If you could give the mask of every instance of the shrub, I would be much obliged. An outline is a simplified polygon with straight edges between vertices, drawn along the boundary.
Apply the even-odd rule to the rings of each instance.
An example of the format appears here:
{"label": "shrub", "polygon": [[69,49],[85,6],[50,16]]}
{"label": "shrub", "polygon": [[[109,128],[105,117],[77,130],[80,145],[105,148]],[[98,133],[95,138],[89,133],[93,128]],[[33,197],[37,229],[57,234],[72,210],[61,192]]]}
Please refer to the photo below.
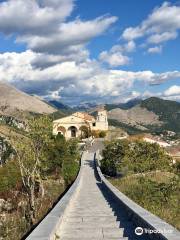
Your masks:
{"label": "shrub", "polygon": [[118,141],[111,142],[107,144],[103,152],[103,158],[101,162],[101,167],[103,172],[108,175],[113,176],[117,175],[118,172],[122,173],[126,170],[127,173],[142,173],[147,171],[167,169],[168,171],[171,167],[170,164],[172,160],[170,156],[168,156],[164,149],[158,145],[154,143],[149,143],[142,141],[138,140],[133,142],[134,141],[122,140],[116,140]]}
{"label": "shrub", "polygon": [[106,137],[106,132],[104,131],[100,131],[99,133],[99,137],[102,138]]}
{"label": "shrub", "polygon": [[73,182],[77,175],[79,167],[79,162],[69,156],[64,159],[62,172],[63,176],[66,186],[68,186]]}

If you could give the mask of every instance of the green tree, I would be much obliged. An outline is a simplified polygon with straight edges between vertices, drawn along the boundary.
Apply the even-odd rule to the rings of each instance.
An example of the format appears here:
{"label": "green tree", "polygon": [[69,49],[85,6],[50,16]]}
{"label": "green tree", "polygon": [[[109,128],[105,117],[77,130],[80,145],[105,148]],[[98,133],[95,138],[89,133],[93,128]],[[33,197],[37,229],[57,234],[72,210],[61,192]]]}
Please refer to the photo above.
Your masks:
{"label": "green tree", "polygon": [[68,149],[65,155],[64,154],[63,162],[62,171],[66,186],[67,186],[73,182],[77,174],[79,167],[79,163],[80,157],[78,151],[77,141],[75,140],[70,140],[67,142],[68,146],[67,147]]}
{"label": "green tree", "polygon": [[46,156],[44,164],[44,170],[43,168],[44,175],[55,173],[56,176],[58,177],[61,172],[62,167],[64,159],[64,157],[67,153],[68,149],[68,145],[65,139],[62,135],[57,135],[56,137],[52,137],[52,140],[51,145],[50,143],[47,149],[46,147]]}
{"label": "green tree", "polygon": [[41,199],[44,195],[44,188],[42,180],[42,174],[44,165],[46,161],[45,160],[46,155],[45,154],[45,150],[51,142],[51,127],[50,121],[48,117],[39,117],[29,121],[29,127],[27,137],[23,137],[17,141],[17,139],[11,139],[14,148],[16,153],[16,157],[20,171],[25,194],[26,194],[28,204],[28,208],[26,212],[26,218],[27,222],[31,227],[35,222],[36,214],[35,195],[38,188],[38,193],[40,193]]}
{"label": "green tree", "polygon": [[170,156],[168,156],[164,149],[157,144],[153,143],[149,143],[139,140],[135,141],[121,140],[116,140],[118,141],[111,142],[107,144],[103,152],[103,158],[101,162],[101,167],[103,172],[108,175],[113,176],[117,175],[118,171],[122,174],[127,173],[125,172],[140,173],[156,170],[168,170],[172,168],[171,165],[172,160]]}
{"label": "green tree", "polygon": [[119,169],[128,148],[129,148],[128,143],[128,141],[124,140],[123,141],[119,141],[107,142],[103,151],[103,158],[101,161],[101,168],[103,172],[104,173],[110,176],[115,176],[117,173],[118,169]]}
{"label": "green tree", "polygon": [[148,143],[144,141],[138,140],[137,141],[129,143],[129,151],[127,151],[125,157],[124,156],[123,166],[127,166],[129,171],[136,173],[142,173],[148,171],[170,169],[170,165],[171,159],[167,154],[164,149],[157,144],[155,143]]}

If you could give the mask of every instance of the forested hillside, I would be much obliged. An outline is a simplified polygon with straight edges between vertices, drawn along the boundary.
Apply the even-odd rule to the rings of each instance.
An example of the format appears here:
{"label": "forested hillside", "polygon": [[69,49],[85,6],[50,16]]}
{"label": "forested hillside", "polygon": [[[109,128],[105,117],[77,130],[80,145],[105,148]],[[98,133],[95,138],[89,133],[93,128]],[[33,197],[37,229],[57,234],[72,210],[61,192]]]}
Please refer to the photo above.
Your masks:
{"label": "forested hillside", "polygon": [[[156,97],[152,97],[141,101],[131,107],[132,105],[128,108],[124,109],[123,107],[115,108],[111,109],[108,114],[110,121],[114,126],[119,126],[118,122],[124,125],[127,130],[129,127],[137,129],[137,131],[156,132],[161,132],[165,130],[169,130],[178,133],[180,132],[180,103],[175,101],[165,100]],[[113,122],[112,119],[117,120]]]}
{"label": "forested hillside", "polygon": [[180,103],[178,102],[173,101],[165,100],[158,98],[152,97],[141,102],[140,106],[147,109],[148,110],[153,112],[160,117],[158,119],[164,123],[162,127],[163,128],[177,132],[177,131],[180,132]]}

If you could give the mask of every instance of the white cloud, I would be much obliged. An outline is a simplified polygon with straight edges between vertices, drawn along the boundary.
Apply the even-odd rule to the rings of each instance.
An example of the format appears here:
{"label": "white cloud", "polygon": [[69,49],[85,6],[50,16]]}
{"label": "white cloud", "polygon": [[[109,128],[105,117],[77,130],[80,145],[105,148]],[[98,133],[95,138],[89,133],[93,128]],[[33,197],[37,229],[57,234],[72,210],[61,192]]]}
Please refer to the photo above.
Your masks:
{"label": "white cloud", "polygon": [[116,17],[112,17],[104,16],[105,17],[100,17],[90,21],[82,21],[78,19],[74,21],[66,23],[63,23],[59,26],[57,28],[55,32],[45,35],[35,35],[37,36],[29,35],[24,35],[17,38],[17,42],[24,42],[28,44],[28,48],[38,52],[62,53],[66,54],[69,53],[76,52],[83,47],[83,45],[90,41],[93,38],[100,35],[106,31],[117,19]]}
{"label": "white cloud", "polygon": [[27,48],[37,52],[68,56],[66,55],[76,56],[82,53],[86,45],[91,39],[100,35],[106,31],[111,25],[117,21],[117,17],[113,16],[103,16],[87,21],[83,21],[78,18],[72,21],[67,21],[67,19],[71,14],[74,8],[74,4],[75,0],[25,0],[9,0],[4,2],[0,2],[0,32],[7,36],[15,34],[16,42],[22,42],[26,44]]}
{"label": "white cloud", "polygon": [[176,95],[178,96],[175,95],[173,96],[162,96],[163,99],[174,101],[180,101],[180,95]]}
{"label": "white cloud", "polygon": [[75,0],[9,0],[0,3],[0,32],[6,36],[13,35],[17,42],[22,42],[26,44],[28,49],[24,52],[16,53],[17,52],[0,54],[0,72],[1,80],[7,81],[14,84],[19,88],[28,92],[51,97],[56,98],[61,95],[65,97],[76,97],[82,93],[91,95],[91,90],[94,89],[97,94],[100,90],[100,86],[99,79],[97,85],[93,79],[93,74],[98,75],[100,70],[101,74],[105,71],[100,68],[98,63],[89,58],[89,52],[85,45],[93,38],[99,36],[105,32],[111,25],[117,21],[117,17],[106,15],[87,21],[82,21],[79,17],[71,21],[67,19],[73,11]]}
{"label": "white cloud", "polygon": [[154,46],[156,47],[152,47],[147,50],[148,53],[161,53],[162,51],[162,46]]}
{"label": "white cloud", "polygon": [[131,52],[135,50],[136,46],[135,42],[131,40],[132,41],[130,41],[124,45],[124,50],[128,52]]}
{"label": "white cloud", "polygon": [[156,7],[153,11],[139,26],[126,28],[123,33],[122,36],[125,40],[134,40],[138,38],[145,37],[147,37],[147,42],[152,43],[159,43],[163,42],[177,38],[178,34],[178,30],[180,29],[180,6],[173,5],[167,2],[164,2],[160,7]]}
{"label": "white cloud", "polygon": [[170,80],[172,80],[180,78],[180,71],[173,71],[169,72],[166,72],[157,74],[153,74],[152,77],[151,77],[149,82],[151,83],[149,84],[160,84]]}
{"label": "white cloud", "polygon": [[135,41],[129,41],[129,42],[123,45],[115,45],[111,48],[109,52],[108,51],[104,51],[100,53],[99,58],[100,61],[108,63],[111,67],[115,67],[129,64],[130,62],[130,58],[124,54],[131,52],[135,50],[136,46],[134,42]]}
{"label": "white cloud", "polygon": [[36,0],[11,0],[5,1],[0,3],[0,31],[6,34],[13,34],[11,33],[20,34],[45,34],[48,32],[55,30],[58,24],[66,19],[71,13],[73,9],[74,3],[73,5],[74,0],[40,0],[42,1]]}
{"label": "white cloud", "polygon": [[135,39],[143,36],[143,30],[139,27],[134,27],[136,28],[130,27],[126,29],[125,29],[122,35],[122,37],[126,40],[131,41]]}
{"label": "white cloud", "polygon": [[175,96],[179,95],[180,98],[180,86],[174,85],[172,86],[165,91],[164,94],[164,95],[168,97],[169,96],[174,96],[175,94]]}
{"label": "white cloud", "polygon": [[[111,100],[128,91],[129,92],[137,81],[141,83],[151,84],[156,83],[156,84],[173,79],[174,78],[180,77],[180,72],[177,71],[173,72],[167,72],[159,74],[148,71],[141,71],[137,72],[118,70],[107,70],[101,67],[98,62],[87,59],[81,62],[70,61],[68,60],[45,66],[42,68],[34,68],[34,62],[42,55],[29,50],[22,53],[8,53],[0,54],[0,75],[2,80],[15,84],[18,87],[30,93],[35,93],[42,96],[47,96],[55,98],[61,97],[65,101],[70,98],[72,102],[76,101],[77,103],[83,99],[90,99],[97,100],[101,98],[101,101],[107,99]],[[43,57],[54,61],[58,60],[59,56],[47,55],[43,54]]]}
{"label": "white cloud", "polygon": [[160,34],[155,34],[150,36],[147,40],[149,43],[154,43],[156,44],[170,40],[175,39],[177,36],[178,35],[177,32],[164,32]]}
{"label": "white cloud", "polygon": [[[78,18],[74,20],[68,21],[68,17],[74,9],[74,0],[8,0],[0,3],[0,32],[7,36],[14,34],[16,41],[26,43],[28,48],[25,52],[19,53],[12,52],[0,53],[0,75],[1,79],[15,85],[19,88],[30,93],[34,93],[46,97],[79,103],[82,99],[97,101],[111,100],[117,98],[121,95],[131,91],[129,97],[138,97],[140,93],[131,90],[136,82],[150,84],[159,84],[168,80],[180,78],[180,72],[176,71],[160,73],[154,73],[151,71],[137,71],[139,72],[105,69],[97,60],[91,60],[86,45],[91,39],[100,35],[107,31],[111,25],[117,21],[117,17],[108,15],[102,16],[92,20],[84,21]],[[177,31],[176,17],[175,10],[172,5],[163,5],[159,10],[155,9],[152,15],[154,17],[149,16],[148,20],[143,22],[142,26],[126,29],[123,35],[126,40],[129,40],[125,44],[113,46],[109,51],[103,51],[98,58],[102,61],[113,67],[129,64],[130,59],[127,55],[136,49],[136,45],[133,40],[146,34],[151,42],[161,42],[165,36],[164,31],[170,35],[166,35],[166,40],[172,38]],[[175,19],[171,21],[171,30],[162,31],[163,27],[158,27],[157,20],[154,24],[152,19],[164,18],[164,14],[159,18],[157,13],[166,8],[173,8]],[[152,48],[149,48],[149,52],[156,52],[160,51],[161,46]],[[166,93],[167,97],[171,97]]]}
{"label": "white cloud", "polygon": [[136,98],[144,99],[152,97],[156,97],[168,100],[180,101],[180,86],[178,86],[174,85],[163,92],[155,92],[147,91],[147,90],[143,92],[139,92],[135,91],[130,92],[124,96],[123,95],[119,97],[114,101],[116,102],[126,102],[132,100]]}
{"label": "white cloud", "polygon": [[115,67],[123,65],[127,65],[129,63],[130,59],[126,56],[121,53],[122,52],[112,53],[108,53],[107,51],[103,51],[103,53],[102,51],[99,57],[100,60],[109,64],[110,66]]}
{"label": "white cloud", "polygon": [[121,94],[121,95],[114,99],[113,103],[123,103],[127,102],[131,100],[137,99],[142,97],[140,92],[136,91],[132,91],[124,94]]}

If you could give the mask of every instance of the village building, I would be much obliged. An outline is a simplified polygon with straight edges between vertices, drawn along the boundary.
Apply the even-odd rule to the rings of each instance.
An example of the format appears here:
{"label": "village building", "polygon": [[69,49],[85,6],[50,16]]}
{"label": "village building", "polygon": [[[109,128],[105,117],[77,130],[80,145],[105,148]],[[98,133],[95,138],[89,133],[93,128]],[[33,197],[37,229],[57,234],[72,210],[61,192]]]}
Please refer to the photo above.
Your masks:
{"label": "village building", "polygon": [[151,143],[156,143],[162,147],[167,148],[165,147],[169,147],[172,146],[168,143],[164,141],[159,139],[158,137],[158,139],[154,137],[150,136],[147,137],[146,135],[143,139],[145,141]]}
{"label": "village building", "polygon": [[53,121],[53,134],[56,135],[61,134],[67,139],[79,137],[87,137],[88,133],[92,132],[93,131],[107,131],[108,129],[107,111],[103,109],[97,112],[97,115],[95,119],[95,117],[83,112],[77,112],[72,114],[72,115]]}

